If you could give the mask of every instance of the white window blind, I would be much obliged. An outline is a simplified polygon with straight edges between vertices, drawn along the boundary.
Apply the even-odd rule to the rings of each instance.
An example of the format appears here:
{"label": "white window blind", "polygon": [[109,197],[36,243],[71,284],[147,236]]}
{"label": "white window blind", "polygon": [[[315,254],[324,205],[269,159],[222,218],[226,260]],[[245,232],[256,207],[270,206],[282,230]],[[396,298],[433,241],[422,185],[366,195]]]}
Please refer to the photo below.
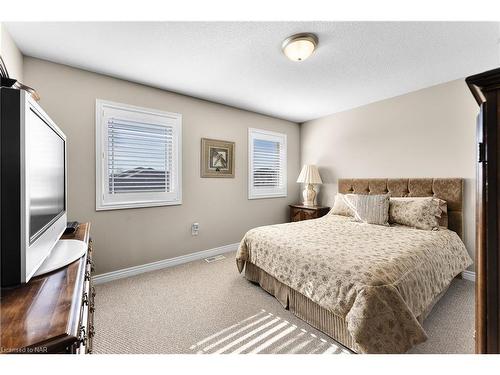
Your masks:
{"label": "white window blind", "polygon": [[286,165],[287,155],[286,134],[277,133],[263,130],[250,128],[249,131],[249,199],[253,199],[274,197],[287,196],[287,186]]}
{"label": "white window blind", "polygon": [[181,130],[180,115],[113,103],[97,101],[97,109],[96,124],[97,128],[96,135],[98,175],[96,188],[97,194],[96,209],[108,209],[142,207],[175,204],[180,204],[181,193],[180,188],[180,138]]}
{"label": "white window blind", "polygon": [[173,130],[171,126],[164,126],[152,125],[112,118],[108,122],[108,163],[109,193],[114,194],[138,192],[167,192],[171,191],[173,135]]}

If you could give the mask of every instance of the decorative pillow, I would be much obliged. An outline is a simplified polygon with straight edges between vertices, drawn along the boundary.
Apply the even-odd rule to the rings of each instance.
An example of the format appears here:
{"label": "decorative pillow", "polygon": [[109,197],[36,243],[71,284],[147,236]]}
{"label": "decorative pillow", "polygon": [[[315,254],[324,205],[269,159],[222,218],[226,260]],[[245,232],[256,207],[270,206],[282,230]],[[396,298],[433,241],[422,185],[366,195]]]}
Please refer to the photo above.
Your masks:
{"label": "decorative pillow", "polygon": [[446,202],[440,199],[431,197],[395,197],[390,198],[389,215],[389,222],[399,224],[419,229],[428,230],[438,230],[443,212],[446,212]]}
{"label": "decorative pillow", "polygon": [[354,216],[354,213],[352,208],[352,203],[348,202],[350,201],[348,200],[354,196],[354,194],[345,194],[337,193],[335,197],[335,199],[333,207],[328,214],[332,214],[346,216]]}
{"label": "decorative pillow", "polygon": [[438,198],[433,198],[435,199],[439,202],[439,206],[441,210],[441,215],[439,219],[439,226],[441,227],[448,228],[448,220],[447,207],[447,203],[445,200]]}
{"label": "decorative pillow", "polygon": [[354,217],[356,221],[372,224],[381,225],[389,225],[388,221],[389,217],[389,204],[390,194],[384,195],[353,195],[353,199],[347,202],[352,202],[352,208],[354,212]]}

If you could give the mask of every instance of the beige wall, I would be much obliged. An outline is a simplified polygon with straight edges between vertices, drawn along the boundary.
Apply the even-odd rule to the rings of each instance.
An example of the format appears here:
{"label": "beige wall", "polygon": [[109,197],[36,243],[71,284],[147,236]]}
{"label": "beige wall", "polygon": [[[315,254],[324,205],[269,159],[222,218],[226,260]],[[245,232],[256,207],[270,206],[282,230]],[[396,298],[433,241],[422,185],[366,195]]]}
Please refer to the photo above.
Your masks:
{"label": "beige wall", "polygon": [[16,79],[21,82],[23,82],[23,56],[17,47],[15,43],[10,35],[8,31],[2,23],[0,23],[0,53],[9,73],[9,77]]}
{"label": "beige wall", "polygon": [[[97,274],[239,242],[245,232],[252,227],[274,223],[285,222],[287,218],[287,205],[297,200],[299,188],[295,181],[299,172],[299,125],[293,123],[109,77],[32,58],[24,57],[25,83],[36,89],[41,97],[41,105],[65,133],[68,139],[68,219],[92,222]],[[183,117],[183,205],[173,206],[95,212],[95,102],[96,98],[180,113]],[[247,127],[253,127],[286,133],[288,138],[288,198],[247,200]],[[236,142],[235,151],[235,179],[200,178],[200,140],[203,136]],[[191,237],[190,227],[192,222],[200,222],[200,233],[198,237]]]}
{"label": "beige wall", "polygon": [[302,163],[318,164],[324,182],[319,195],[320,202],[326,205],[332,205],[337,188],[337,179],[343,177],[462,177],[466,179],[465,190],[465,236],[464,241],[470,254],[474,255],[474,235],[475,221],[474,217],[475,181],[475,118],[479,108],[462,79],[443,84],[307,122],[301,125],[301,157]]}

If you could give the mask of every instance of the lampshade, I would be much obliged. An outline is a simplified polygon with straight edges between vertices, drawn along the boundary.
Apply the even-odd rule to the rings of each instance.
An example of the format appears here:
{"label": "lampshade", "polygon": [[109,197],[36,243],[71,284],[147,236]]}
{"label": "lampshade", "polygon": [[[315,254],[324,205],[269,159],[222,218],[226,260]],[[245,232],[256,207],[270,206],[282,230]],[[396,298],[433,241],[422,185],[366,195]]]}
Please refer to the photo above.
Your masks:
{"label": "lampshade", "polygon": [[318,168],[314,165],[304,165],[299,176],[297,180],[298,183],[315,184],[322,184],[322,180],[319,173]]}

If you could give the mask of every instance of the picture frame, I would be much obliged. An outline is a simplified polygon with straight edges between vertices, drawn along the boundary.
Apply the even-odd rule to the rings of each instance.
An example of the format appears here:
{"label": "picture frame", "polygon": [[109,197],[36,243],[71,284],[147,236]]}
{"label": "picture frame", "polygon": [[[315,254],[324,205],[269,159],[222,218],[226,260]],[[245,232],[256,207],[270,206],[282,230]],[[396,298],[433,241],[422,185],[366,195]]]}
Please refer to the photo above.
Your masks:
{"label": "picture frame", "polygon": [[234,178],[234,168],[235,170],[234,156],[235,142],[214,139],[202,138],[201,141],[201,169],[200,173],[202,178]]}

